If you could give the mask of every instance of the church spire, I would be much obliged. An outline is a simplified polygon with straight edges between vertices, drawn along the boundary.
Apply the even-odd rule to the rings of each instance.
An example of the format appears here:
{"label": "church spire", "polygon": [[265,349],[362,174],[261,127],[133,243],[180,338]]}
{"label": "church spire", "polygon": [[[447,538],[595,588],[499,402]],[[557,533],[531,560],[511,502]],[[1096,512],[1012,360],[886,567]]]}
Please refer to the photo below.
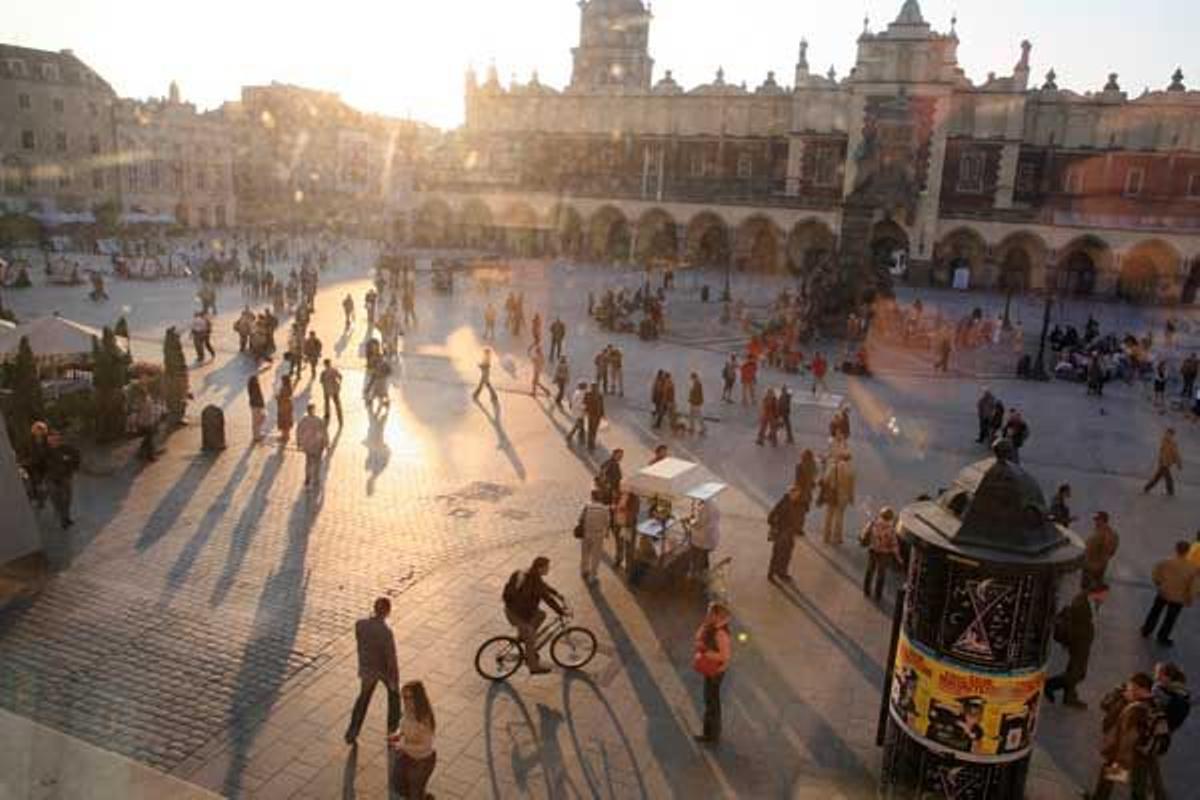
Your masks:
{"label": "church spire", "polygon": [[899,14],[894,23],[898,25],[922,25],[926,24],[921,11],[918,0],[905,0]]}

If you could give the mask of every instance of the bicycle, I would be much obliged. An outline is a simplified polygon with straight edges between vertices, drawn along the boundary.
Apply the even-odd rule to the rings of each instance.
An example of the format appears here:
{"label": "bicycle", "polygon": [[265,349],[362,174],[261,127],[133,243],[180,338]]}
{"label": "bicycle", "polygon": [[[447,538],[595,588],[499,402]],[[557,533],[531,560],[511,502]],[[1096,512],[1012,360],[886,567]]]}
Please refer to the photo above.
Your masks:
{"label": "bicycle", "polygon": [[[558,614],[538,631],[535,638],[536,651],[540,652],[546,644],[550,642],[550,655],[555,664],[564,669],[580,669],[587,665],[595,655],[597,643],[594,633],[585,627],[569,624],[573,616],[568,608],[562,614]],[[486,640],[479,648],[475,657],[475,668],[482,678],[494,681],[504,680],[516,672],[525,660],[523,645],[517,637],[510,635],[499,635]]]}

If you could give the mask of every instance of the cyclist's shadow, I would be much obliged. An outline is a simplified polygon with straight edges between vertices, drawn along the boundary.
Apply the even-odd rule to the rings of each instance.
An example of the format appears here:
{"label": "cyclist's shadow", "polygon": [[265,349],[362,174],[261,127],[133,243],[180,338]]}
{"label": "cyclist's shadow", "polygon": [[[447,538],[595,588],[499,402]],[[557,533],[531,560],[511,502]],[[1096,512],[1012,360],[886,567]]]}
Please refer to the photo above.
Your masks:
{"label": "cyclist's shadow", "polygon": [[[536,724],[520,694],[507,682],[493,683],[488,692],[485,714],[485,739],[490,780],[494,797],[511,796],[514,789],[522,794],[530,794],[530,782],[544,782],[548,798],[617,797],[648,797],[633,748],[613,711],[590,676],[584,673],[567,670],[562,675],[564,713],[539,702],[536,707],[538,719]],[[597,751],[595,740],[581,742],[571,704],[571,691],[574,686],[586,687],[598,700],[612,722],[633,774],[637,787],[624,786],[617,788],[613,783],[627,783],[622,776],[611,774],[612,753],[606,752],[602,743]],[[567,771],[559,736],[564,721],[567,725],[575,757],[587,784],[582,791]],[[497,767],[506,761],[511,764],[511,784],[506,780],[502,783]],[[506,740],[511,748],[506,760],[503,751]],[[514,708],[506,712],[502,709],[504,703],[511,703]],[[592,752],[585,751],[585,744]]]}

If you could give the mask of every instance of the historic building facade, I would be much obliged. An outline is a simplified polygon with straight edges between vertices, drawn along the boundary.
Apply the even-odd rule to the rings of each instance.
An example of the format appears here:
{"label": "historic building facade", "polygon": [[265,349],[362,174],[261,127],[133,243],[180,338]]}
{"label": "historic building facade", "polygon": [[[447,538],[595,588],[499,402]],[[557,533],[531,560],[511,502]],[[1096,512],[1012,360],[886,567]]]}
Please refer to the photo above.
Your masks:
{"label": "historic building facade", "polygon": [[0,44],[0,210],[30,213],[48,222],[88,219],[96,206],[117,200],[117,163],[112,108],[117,96],[108,83],[69,50],[54,52]]}
{"label": "historic building facade", "polygon": [[356,227],[366,224],[378,230],[391,229],[397,217],[407,219],[411,185],[410,156],[417,129],[412,123],[362,113],[345,103],[337,94],[277,83],[243,88],[240,102],[226,103],[222,111],[234,127],[236,140],[234,169],[241,219],[248,224],[340,223]]}
{"label": "historic building facade", "polygon": [[860,35],[855,65],[845,77],[811,72],[802,40],[791,86],[782,86],[773,72],[755,89],[726,82],[720,68],[711,83],[685,90],[666,72],[654,82],[648,44],[650,14],[640,0],[584,0],[571,84],[561,91],[532,80],[502,87],[493,67],[482,82],[469,72],[466,83],[466,125],[419,166],[411,235],[415,242],[507,247],[523,253],[558,252],[603,259],[675,259],[755,270],[859,270],[868,279],[873,269],[907,262],[911,282],[947,284],[954,269],[967,268],[973,286],[1116,296],[1156,302],[1194,302],[1200,280],[1200,92],[1188,91],[1178,71],[1164,89],[1129,98],[1113,74],[1102,90],[1081,94],[1057,87],[1052,69],[1040,84],[1031,84],[1030,44],[1021,42],[1009,74],[972,83],[957,64],[958,35],[931,30],[915,0],[908,0],[885,30]]}
{"label": "historic building facade", "polygon": [[193,104],[182,101],[177,83],[171,82],[168,97],[144,101],[121,99],[114,106],[117,145],[121,154],[119,161],[119,187],[123,223],[175,224],[196,228],[226,228],[236,225],[236,202],[233,177],[234,136],[231,125],[220,111],[198,112]]}

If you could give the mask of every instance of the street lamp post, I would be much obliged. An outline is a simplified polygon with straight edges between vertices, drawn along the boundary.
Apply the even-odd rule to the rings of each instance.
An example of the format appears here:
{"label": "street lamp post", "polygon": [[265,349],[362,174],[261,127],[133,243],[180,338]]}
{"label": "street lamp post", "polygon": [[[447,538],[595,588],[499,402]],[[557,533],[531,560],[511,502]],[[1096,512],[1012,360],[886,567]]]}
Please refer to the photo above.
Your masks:
{"label": "street lamp post", "polygon": [[1045,348],[1053,303],[1053,295],[1047,290],[1045,302],[1042,328],[1040,335],[1038,352],[1031,373],[1032,379],[1044,381],[1050,379],[1045,367]]}

